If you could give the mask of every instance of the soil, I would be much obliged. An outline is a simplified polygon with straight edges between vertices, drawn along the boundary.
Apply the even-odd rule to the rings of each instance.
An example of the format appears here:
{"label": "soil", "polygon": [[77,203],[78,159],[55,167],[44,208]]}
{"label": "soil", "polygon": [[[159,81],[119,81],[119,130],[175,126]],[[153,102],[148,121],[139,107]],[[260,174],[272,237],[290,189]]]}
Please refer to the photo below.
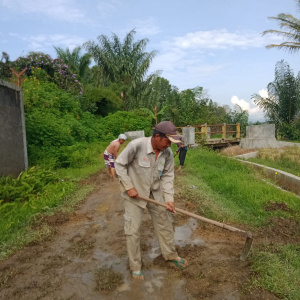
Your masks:
{"label": "soil", "polygon": [[[130,276],[123,225],[123,205],[117,181],[109,182],[106,173],[100,172],[82,183],[96,186],[94,190],[78,207],[74,213],[60,213],[43,219],[39,226],[45,223],[51,227],[53,234],[44,241],[30,244],[0,263],[0,299],[7,300],[14,299],[43,300],[116,299],[129,300],[142,299],[208,299],[212,300],[259,299],[278,299],[275,295],[263,290],[248,288],[252,274],[250,260],[240,261],[239,257],[245,241],[245,237],[209,224],[204,223],[179,214],[174,214],[175,242],[179,255],[187,259],[190,266],[182,271],[165,262],[161,255],[160,250],[148,212],[145,212],[142,230],[141,243],[145,281],[132,280]],[[283,224],[274,218],[271,222],[267,232],[259,231],[252,247],[254,247],[265,241],[266,234],[279,239]],[[193,212],[195,208],[192,202],[175,197],[176,205],[181,208]],[[296,231],[297,224],[286,224],[286,226],[294,226]],[[296,237],[290,237],[291,241],[295,242]],[[285,235],[281,235],[286,240],[290,239]]]}

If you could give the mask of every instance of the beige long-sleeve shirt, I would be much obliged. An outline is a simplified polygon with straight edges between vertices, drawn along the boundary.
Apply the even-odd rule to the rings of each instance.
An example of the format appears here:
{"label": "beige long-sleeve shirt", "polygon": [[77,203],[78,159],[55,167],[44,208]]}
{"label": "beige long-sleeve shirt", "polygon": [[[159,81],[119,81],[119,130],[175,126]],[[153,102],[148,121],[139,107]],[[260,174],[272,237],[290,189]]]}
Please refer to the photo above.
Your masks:
{"label": "beige long-sleeve shirt", "polygon": [[122,191],[122,196],[132,202],[140,206],[145,208],[147,203],[145,200],[135,199],[128,196],[127,191],[134,187],[141,196],[149,197],[151,192],[153,195],[155,200],[162,202],[174,202],[174,160],[172,152],[170,148],[160,152],[156,160],[155,159],[156,155],[151,144],[151,137],[144,137],[131,141],[119,156],[115,162],[115,168],[120,180]]}

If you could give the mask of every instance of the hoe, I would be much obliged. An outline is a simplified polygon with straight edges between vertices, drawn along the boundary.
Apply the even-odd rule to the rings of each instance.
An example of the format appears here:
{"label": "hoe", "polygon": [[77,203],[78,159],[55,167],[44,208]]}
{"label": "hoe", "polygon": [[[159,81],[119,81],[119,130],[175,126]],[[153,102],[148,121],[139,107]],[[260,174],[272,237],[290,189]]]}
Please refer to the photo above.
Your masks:
{"label": "hoe", "polygon": [[[176,212],[179,212],[186,215],[200,220],[217,226],[231,231],[240,233],[246,236],[246,240],[244,245],[240,256],[240,260],[245,261],[250,251],[252,245],[253,239],[252,233],[248,231],[248,232],[242,230],[223,223],[218,222],[192,213],[179,208],[176,208]],[[167,205],[146,197],[139,196],[139,198],[163,207],[167,208]]]}

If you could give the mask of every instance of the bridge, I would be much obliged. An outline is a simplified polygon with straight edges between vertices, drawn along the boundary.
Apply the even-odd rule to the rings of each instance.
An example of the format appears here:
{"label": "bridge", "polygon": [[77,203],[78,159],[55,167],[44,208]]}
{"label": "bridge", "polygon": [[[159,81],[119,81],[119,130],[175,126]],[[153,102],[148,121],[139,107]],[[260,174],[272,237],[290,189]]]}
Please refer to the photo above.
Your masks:
{"label": "bridge", "polygon": [[[241,138],[241,134],[240,123],[232,124],[228,124],[224,123],[220,124],[209,125],[205,123],[206,124],[202,124],[191,126],[184,126],[187,127],[191,127],[195,128],[195,143],[198,144],[213,148],[220,148],[225,147],[231,145],[239,145]],[[181,132],[183,127],[177,127],[178,131]]]}

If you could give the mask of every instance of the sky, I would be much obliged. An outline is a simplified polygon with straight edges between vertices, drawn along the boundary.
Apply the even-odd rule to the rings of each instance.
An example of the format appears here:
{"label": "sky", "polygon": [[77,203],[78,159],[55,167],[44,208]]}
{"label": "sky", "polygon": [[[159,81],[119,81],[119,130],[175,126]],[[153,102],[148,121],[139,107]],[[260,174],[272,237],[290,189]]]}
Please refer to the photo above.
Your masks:
{"label": "sky", "polygon": [[114,32],[122,40],[132,29],[136,30],[135,40],[148,39],[146,51],[158,51],[149,72],[160,71],[160,75],[180,90],[202,86],[212,100],[220,105],[228,105],[233,109],[236,103],[249,112],[249,121],[263,121],[265,115],[253,102],[251,98],[254,94],[266,95],[267,84],[274,80],[274,72],[276,63],[281,60],[285,60],[296,74],[300,71],[299,54],[276,49],[266,49],[265,45],[281,42],[280,38],[272,35],[262,36],[262,31],[270,29],[280,29],[276,21],[268,19],[282,13],[289,13],[298,18],[300,14],[296,0],[166,0],[85,0],[0,0],[0,55],[3,50],[9,54],[11,61],[26,55],[31,51],[41,51],[55,58],[57,54],[53,46],[71,50],[87,41],[97,41],[97,36],[104,35],[111,37]]}

